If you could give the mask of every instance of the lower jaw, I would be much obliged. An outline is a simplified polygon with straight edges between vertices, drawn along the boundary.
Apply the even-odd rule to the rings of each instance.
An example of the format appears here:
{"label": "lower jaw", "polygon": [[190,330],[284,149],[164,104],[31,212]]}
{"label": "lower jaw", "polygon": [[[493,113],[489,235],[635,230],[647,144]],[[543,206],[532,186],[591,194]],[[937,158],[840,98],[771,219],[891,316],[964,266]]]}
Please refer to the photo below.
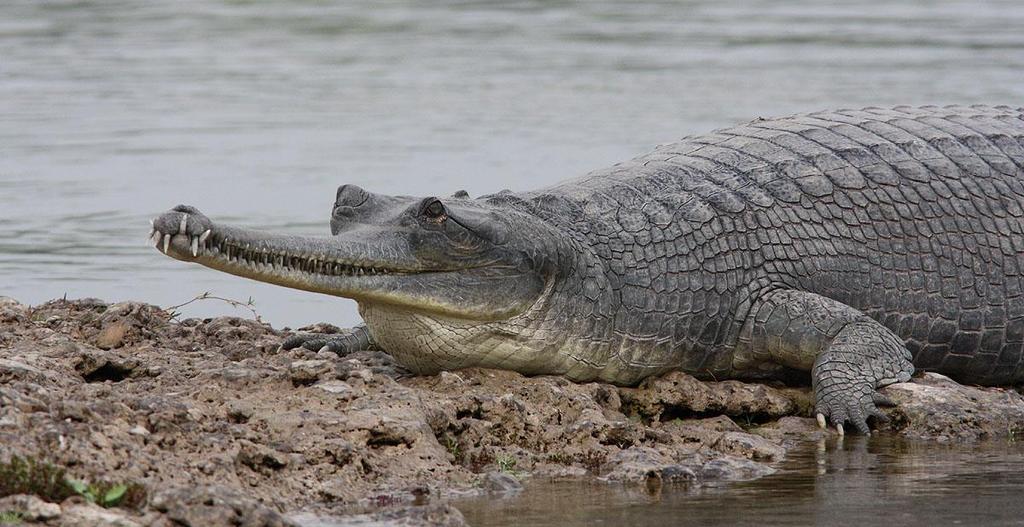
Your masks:
{"label": "lower jaw", "polygon": [[350,265],[343,266],[332,262],[312,262],[299,258],[299,267],[291,266],[282,259],[263,257],[257,252],[253,254],[227,254],[215,245],[206,247],[195,257],[191,256],[186,238],[180,235],[175,237],[171,252],[176,258],[197,263],[227,273],[261,282],[330,295],[351,298],[359,296],[360,291],[370,291],[369,284],[358,284],[359,281],[403,274],[399,272],[389,272],[382,266],[367,268]]}
{"label": "lower jaw", "polygon": [[550,353],[546,341],[525,342],[508,336],[508,329],[502,327],[502,322],[488,322],[451,318],[403,309],[384,304],[359,302],[359,311],[376,343],[404,367],[417,374],[430,375],[445,371],[476,367],[516,371],[525,374],[557,374],[562,372],[558,364],[554,363],[559,357],[558,352]]}
{"label": "lower jaw", "polygon": [[479,331],[485,323],[470,321],[450,321],[434,316],[383,304],[359,301],[359,311],[376,343],[393,357],[401,365],[415,374],[430,375],[445,371],[482,366],[481,362],[486,354],[486,346],[482,347],[478,341]]}

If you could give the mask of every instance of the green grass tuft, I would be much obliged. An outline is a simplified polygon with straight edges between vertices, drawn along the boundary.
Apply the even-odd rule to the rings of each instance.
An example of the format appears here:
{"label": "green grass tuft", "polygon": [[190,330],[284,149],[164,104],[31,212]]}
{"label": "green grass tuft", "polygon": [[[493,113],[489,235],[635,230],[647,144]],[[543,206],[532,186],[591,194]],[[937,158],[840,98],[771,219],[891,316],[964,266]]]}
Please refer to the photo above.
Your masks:
{"label": "green grass tuft", "polygon": [[518,477],[518,473],[516,469],[517,461],[515,457],[505,454],[501,454],[495,460],[499,471],[514,476]]}
{"label": "green grass tuft", "polygon": [[147,492],[142,484],[131,482],[108,482],[104,481],[89,483],[73,479],[68,476],[65,468],[34,458],[12,456],[9,462],[0,462],[0,497],[19,494],[33,495],[52,503],[59,503],[72,496],[79,495],[88,501],[107,508],[118,506],[137,509],[146,503]]}
{"label": "green grass tuft", "polygon": [[69,485],[64,468],[33,458],[25,458],[18,456],[12,456],[9,462],[0,462],[0,497],[18,494],[25,494],[34,495],[50,502],[58,503],[71,496],[76,494],[75,490]]}

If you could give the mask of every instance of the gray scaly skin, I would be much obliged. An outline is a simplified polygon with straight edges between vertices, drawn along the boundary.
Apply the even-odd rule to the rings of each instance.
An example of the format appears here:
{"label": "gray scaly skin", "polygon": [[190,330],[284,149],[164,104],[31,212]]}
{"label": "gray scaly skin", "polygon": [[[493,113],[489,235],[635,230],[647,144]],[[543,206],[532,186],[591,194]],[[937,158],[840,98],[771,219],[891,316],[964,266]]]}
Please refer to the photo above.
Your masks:
{"label": "gray scaly skin", "polygon": [[650,154],[538,191],[469,198],[464,192],[447,199],[376,195],[347,184],[337,191],[328,238],[273,235],[217,224],[192,207],[179,206],[156,219],[151,241],[170,256],[261,281],[355,299],[366,324],[337,341],[298,336],[287,344],[348,350],[377,344],[413,372],[428,373],[473,366],[511,369],[527,374],[560,374],[577,381],[600,380],[628,386],[668,370],[681,369],[703,378],[772,379],[811,374],[820,424],[830,421],[841,433],[847,421],[866,434],[868,416],[879,416],[877,387],[909,379],[915,368],[936,371],[973,384],[1002,384],[1024,381],[1024,119],[1020,108],[976,106],[843,110],[756,121],[659,147]]}

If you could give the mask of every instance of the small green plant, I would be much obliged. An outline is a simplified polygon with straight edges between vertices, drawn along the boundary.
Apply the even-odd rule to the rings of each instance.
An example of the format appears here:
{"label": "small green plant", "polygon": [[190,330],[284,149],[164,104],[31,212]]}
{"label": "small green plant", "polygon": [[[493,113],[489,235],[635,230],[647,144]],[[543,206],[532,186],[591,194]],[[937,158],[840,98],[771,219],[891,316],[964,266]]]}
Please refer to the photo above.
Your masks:
{"label": "small green plant", "polygon": [[10,526],[17,525],[21,524],[24,518],[22,512],[12,511],[4,511],[0,513],[0,526]]}
{"label": "small green plant", "polygon": [[447,450],[453,457],[457,461],[461,459],[462,455],[461,448],[457,440],[450,436],[445,435],[445,445]]}
{"label": "small green plant", "polygon": [[120,506],[132,508],[139,508],[145,501],[146,492],[144,487],[137,483],[114,483],[104,482],[88,483],[81,481],[68,479],[68,484],[76,493],[88,501],[106,508]]}
{"label": "small green plant", "polygon": [[100,484],[88,484],[84,482],[76,480],[69,480],[69,485],[80,495],[91,503],[95,503],[103,507],[109,507],[116,506],[123,499],[128,488],[126,484],[118,484],[107,486]]}
{"label": "small green plant", "polygon": [[134,508],[138,508],[146,502],[146,488],[139,483],[115,483],[103,482],[89,483],[69,478],[64,468],[32,457],[12,456],[9,462],[0,462],[0,497],[18,494],[34,495],[50,503],[58,503],[74,495],[80,495],[88,501],[104,507],[120,506]]}
{"label": "small green plant", "polygon": [[514,476],[517,475],[516,467],[517,461],[513,456],[506,454],[501,454],[497,456],[495,461],[500,472],[506,473]]}
{"label": "small green plant", "polygon": [[67,483],[65,469],[41,460],[29,457],[12,456],[8,462],[0,462],[0,497],[18,494],[28,494],[37,496],[47,501],[58,503],[76,493]]}

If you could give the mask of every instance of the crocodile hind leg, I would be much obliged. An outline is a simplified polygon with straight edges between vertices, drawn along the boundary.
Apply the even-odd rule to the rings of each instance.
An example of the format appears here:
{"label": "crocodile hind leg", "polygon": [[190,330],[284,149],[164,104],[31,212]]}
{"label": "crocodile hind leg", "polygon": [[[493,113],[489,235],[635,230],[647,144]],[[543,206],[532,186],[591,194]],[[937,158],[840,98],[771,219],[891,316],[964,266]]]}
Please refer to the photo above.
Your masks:
{"label": "crocodile hind leg", "polygon": [[736,364],[742,367],[745,363],[770,362],[810,372],[815,399],[815,409],[819,423],[824,426],[826,418],[842,435],[844,422],[849,422],[861,432],[869,434],[868,417],[885,418],[875,405],[888,401],[875,390],[889,384],[909,380],[913,372],[912,356],[899,337],[881,324],[848,305],[816,294],[792,290],[774,290],[762,296],[753,307],[745,323],[737,349]]}
{"label": "crocodile hind leg", "polygon": [[313,351],[330,351],[342,356],[361,350],[379,350],[366,325],[359,325],[337,334],[306,333],[293,335],[284,340],[281,346],[284,351],[300,347]]}

